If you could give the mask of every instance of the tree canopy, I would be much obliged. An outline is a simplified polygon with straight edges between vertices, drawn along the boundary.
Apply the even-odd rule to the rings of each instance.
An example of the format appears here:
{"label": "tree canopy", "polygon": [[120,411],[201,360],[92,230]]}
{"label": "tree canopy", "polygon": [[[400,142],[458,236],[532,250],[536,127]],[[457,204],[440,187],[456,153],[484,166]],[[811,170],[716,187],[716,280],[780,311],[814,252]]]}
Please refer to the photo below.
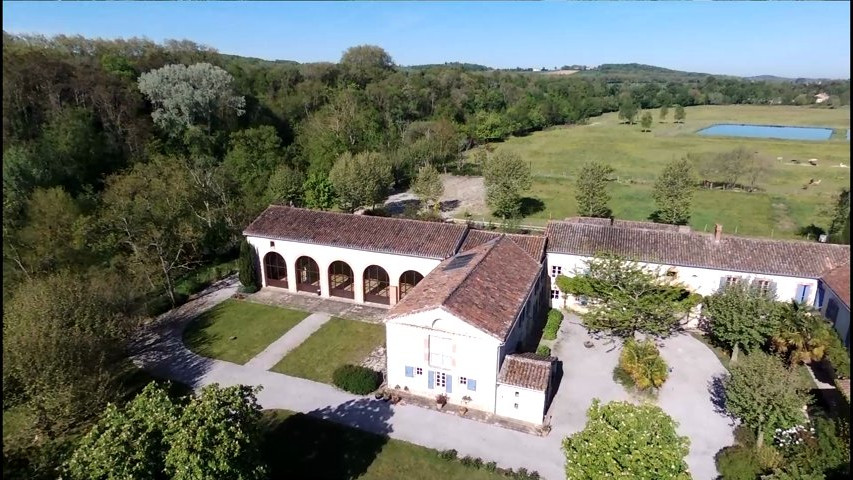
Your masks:
{"label": "tree canopy", "polygon": [[579,215],[589,217],[600,217],[605,218],[610,217],[612,212],[609,206],[610,196],[607,190],[607,183],[609,179],[609,175],[613,173],[613,168],[609,166],[594,162],[588,162],[583,165],[576,181],[576,191],[575,196]]}
{"label": "tree canopy", "polygon": [[759,285],[742,282],[725,285],[716,292],[704,299],[702,314],[705,319],[708,330],[713,339],[728,348],[732,353],[732,362],[737,361],[738,353],[741,347],[747,352],[754,351],[765,344],[770,336],[777,331],[779,324],[779,310],[773,296],[773,290],[764,290]]}
{"label": "tree canopy", "polygon": [[656,220],[662,223],[681,225],[687,224],[690,217],[691,204],[695,182],[693,178],[691,162],[685,158],[668,163],[655,182],[653,194],[658,209],[655,213]]}
{"label": "tree canopy", "polygon": [[531,187],[531,178],[530,165],[523,160],[517,154],[504,151],[499,151],[487,159],[484,168],[484,181],[486,188],[486,201],[497,216],[505,219],[518,217],[521,212],[522,193]]}

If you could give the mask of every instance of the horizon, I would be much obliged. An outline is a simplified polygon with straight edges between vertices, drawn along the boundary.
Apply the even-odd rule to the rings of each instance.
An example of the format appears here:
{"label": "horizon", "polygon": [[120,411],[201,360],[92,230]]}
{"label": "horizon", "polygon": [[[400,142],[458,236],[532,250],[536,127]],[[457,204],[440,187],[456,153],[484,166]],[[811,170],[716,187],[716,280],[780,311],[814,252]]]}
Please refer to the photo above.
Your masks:
{"label": "horizon", "polygon": [[[379,45],[401,66],[468,62],[496,69],[530,68],[551,70],[565,65],[642,64],[682,71],[746,77],[767,75],[790,78],[850,79],[850,6],[848,2],[803,2],[589,3],[585,2],[461,3],[433,2],[416,3],[322,2],[286,3],[228,2],[207,3],[185,2],[131,3],[3,2],[3,30],[12,34],[71,35],[108,39],[142,37],[159,43],[168,39],[189,40],[218,49],[221,53],[270,60],[290,60],[302,63],[338,62],[345,48],[365,44]],[[803,18],[820,18],[820,22],[803,23]],[[679,48],[689,39],[689,48]]]}

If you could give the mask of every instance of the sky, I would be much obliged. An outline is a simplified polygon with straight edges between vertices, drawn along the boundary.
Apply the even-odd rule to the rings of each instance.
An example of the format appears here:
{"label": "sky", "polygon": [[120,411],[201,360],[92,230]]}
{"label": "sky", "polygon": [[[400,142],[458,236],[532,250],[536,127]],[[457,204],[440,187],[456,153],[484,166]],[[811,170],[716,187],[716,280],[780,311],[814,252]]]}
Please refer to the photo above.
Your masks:
{"label": "sky", "polygon": [[568,64],[641,63],[688,71],[744,76],[771,75],[790,77],[850,78],[850,2],[838,2],[386,2],[3,2],[3,30],[10,33],[73,34],[103,38],[146,37],[152,40],[187,39],[213,47],[223,53],[303,62],[338,61],[345,48],[366,43],[382,46],[400,66],[455,61],[481,64],[496,68],[552,68]]}

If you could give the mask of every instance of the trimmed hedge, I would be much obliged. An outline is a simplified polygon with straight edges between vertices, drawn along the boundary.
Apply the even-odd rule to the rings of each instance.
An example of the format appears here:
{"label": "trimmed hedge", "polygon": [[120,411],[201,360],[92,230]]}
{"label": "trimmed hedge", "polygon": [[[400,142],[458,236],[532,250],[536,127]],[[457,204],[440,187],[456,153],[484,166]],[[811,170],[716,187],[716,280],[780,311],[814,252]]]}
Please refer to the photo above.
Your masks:
{"label": "trimmed hedge", "polygon": [[362,366],[348,364],[338,368],[333,372],[332,379],[335,386],[353,394],[364,395],[368,394],[376,390],[380,385],[382,381],[382,373]]}
{"label": "trimmed hedge", "polygon": [[539,345],[536,351],[538,355],[546,356],[550,356],[551,352],[551,348],[549,346],[545,345]]}
{"label": "trimmed hedge", "polygon": [[552,340],[556,339],[557,333],[563,318],[563,313],[556,309],[551,309],[548,314],[546,324],[543,333],[543,338],[548,340]]}

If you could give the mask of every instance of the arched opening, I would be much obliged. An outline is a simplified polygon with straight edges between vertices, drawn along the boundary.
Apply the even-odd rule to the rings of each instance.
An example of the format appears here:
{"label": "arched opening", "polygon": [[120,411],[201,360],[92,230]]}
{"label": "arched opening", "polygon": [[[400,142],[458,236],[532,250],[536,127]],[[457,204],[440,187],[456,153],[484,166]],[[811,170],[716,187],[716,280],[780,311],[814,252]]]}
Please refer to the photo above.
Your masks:
{"label": "arched opening", "polygon": [[399,281],[399,295],[400,299],[401,299],[424,278],[420,273],[415,271],[410,270],[401,274]]}
{"label": "arched opening", "polygon": [[320,281],[319,268],[316,262],[310,257],[303,256],[298,259],[296,263],[297,283],[297,291],[315,293],[315,294],[320,292]]}
{"label": "arched opening", "polygon": [[386,271],[381,267],[373,265],[365,269],[363,282],[364,290],[364,300],[367,302],[378,303],[387,305],[390,304],[389,297],[389,277]]}
{"label": "arched opening", "polygon": [[281,255],[275,252],[269,252],[264,257],[264,268],[266,283],[266,285],[275,287],[284,288],[288,288],[287,279],[287,271],[285,261]]}
{"label": "arched opening", "polygon": [[353,272],[348,264],[342,261],[334,261],[329,267],[328,272],[329,276],[330,296],[352,299],[354,298],[354,279]]}

